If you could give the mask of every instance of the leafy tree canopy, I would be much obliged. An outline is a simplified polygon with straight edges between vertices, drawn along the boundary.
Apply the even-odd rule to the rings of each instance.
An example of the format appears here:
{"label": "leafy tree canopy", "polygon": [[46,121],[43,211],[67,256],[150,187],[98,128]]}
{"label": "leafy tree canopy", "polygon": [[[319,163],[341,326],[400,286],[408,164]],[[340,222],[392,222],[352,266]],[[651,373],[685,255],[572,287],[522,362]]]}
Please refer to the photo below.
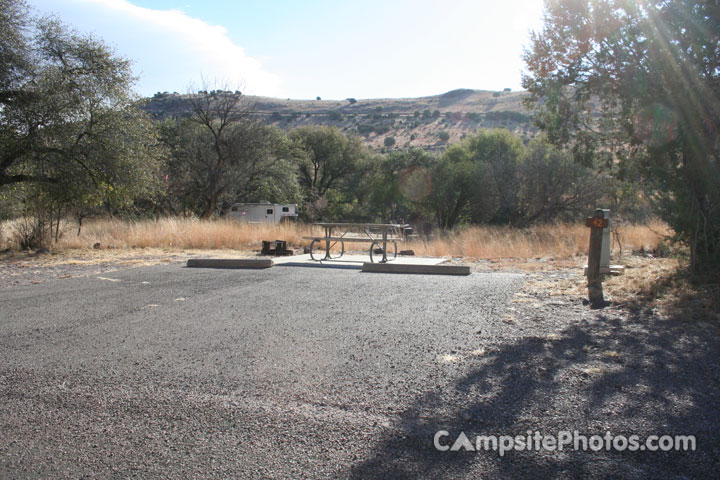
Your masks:
{"label": "leafy tree canopy", "polygon": [[295,145],[295,156],[299,169],[301,185],[305,188],[307,195],[323,196],[329,189],[340,187],[341,182],[346,179],[361,168],[363,161],[368,157],[368,152],[360,140],[353,136],[347,136],[335,127],[300,127],[289,134]]}
{"label": "leafy tree canopy", "polygon": [[305,200],[304,208],[309,219],[317,219],[327,215],[332,215],[336,218],[345,218],[349,213],[344,209],[328,209],[328,205],[341,206],[361,194],[363,178],[366,169],[369,168],[370,154],[359,138],[355,136],[348,136],[335,127],[300,127],[290,132],[289,137],[292,144],[292,158],[297,166],[298,178]]}
{"label": "leafy tree canopy", "polygon": [[523,77],[523,85],[531,94],[529,103],[538,106],[537,122],[553,143],[571,146],[576,160],[588,164],[599,161],[620,176],[639,171],[659,211],[675,230],[679,238],[691,244],[694,266],[706,261],[720,265],[720,183],[718,130],[720,126],[720,4],[717,0],[696,1],[680,0],[548,0],[543,30],[532,35],[532,45],[525,55],[528,73]]}
{"label": "leafy tree canopy", "polygon": [[109,206],[120,207],[136,196],[155,190],[163,150],[158,148],[155,131],[150,121],[135,105],[136,99],[132,91],[134,79],[128,61],[115,55],[108,47],[94,37],[77,35],[55,19],[31,20],[24,3],[19,0],[2,0],[0,4],[0,150],[0,186],[27,184],[46,185],[48,191],[60,192],[67,202],[92,205],[103,202]]}

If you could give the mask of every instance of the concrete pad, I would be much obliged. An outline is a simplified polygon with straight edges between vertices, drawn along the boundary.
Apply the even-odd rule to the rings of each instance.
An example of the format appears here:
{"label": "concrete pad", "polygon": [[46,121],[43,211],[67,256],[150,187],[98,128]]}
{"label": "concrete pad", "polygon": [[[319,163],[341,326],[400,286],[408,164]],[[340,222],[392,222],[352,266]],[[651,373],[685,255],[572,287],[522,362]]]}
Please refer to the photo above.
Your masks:
{"label": "concrete pad", "polygon": [[[624,275],[625,267],[621,265],[616,265],[602,266],[601,264],[600,270],[600,274],[611,275]],[[584,265],[583,276],[587,276],[588,270],[588,265]]]}
{"label": "concrete pad", "polygon": [[[312,260],[309,254],[275,258],[275,266],[281,266],[307,267],[328,268],[355,269],[359,270],[362,269],[364,263],[368,263],[369,255],[358,253],[356,254],[345,254],[341,258],[337,259],[318,261]],[[417,265],[437,265],[447,261],[445,258],[409,256],[399,256],[394,260],[388,262],[388,264]]]}
{"label": "concrete pad", "polygon": [[454,265],[432,265],[404,264],[391,262],[387,263],[368,263],[363,263],[362,272],[383,273],[425,274],[440,275],[470,275],[471,271],[470,266]]}
{"label": "concrete pad", "polygon": [[237,269],[263,269],[272,267],[274,263],[273,259],[266,258],[250,259],[244,258],[242,259],[189,259],[187,262],[187,267],[202,268],[214,268]]}

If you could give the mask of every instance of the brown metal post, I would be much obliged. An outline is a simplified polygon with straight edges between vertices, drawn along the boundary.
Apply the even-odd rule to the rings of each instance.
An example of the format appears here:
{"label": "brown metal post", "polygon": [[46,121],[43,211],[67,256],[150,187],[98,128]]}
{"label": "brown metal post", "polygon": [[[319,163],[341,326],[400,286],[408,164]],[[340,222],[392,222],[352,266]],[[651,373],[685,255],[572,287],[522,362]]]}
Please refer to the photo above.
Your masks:
{"label": "brown metal post", "polygon": [[602,278],[600,272],[602,241],[603,230],[607,224],[602,210],[599,209],[594,211],[594,216],[587,219],[587,226],[591,228],[589,251],[587,276],[589,300],[592,308],[602,308],[605,304],[602,285]]}

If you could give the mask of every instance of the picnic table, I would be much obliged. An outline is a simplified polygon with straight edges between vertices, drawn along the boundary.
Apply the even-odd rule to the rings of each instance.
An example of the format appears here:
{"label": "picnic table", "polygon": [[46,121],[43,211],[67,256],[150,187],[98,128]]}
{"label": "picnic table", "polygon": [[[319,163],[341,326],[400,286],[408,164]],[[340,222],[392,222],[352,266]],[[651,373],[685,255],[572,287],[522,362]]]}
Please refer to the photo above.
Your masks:
{"label": "picnic table", "polygon": [[[310,247],[310,256],[314,261],[332,260],[341,258],[345,251],[345,242],[370,243],[369,255],[370,261],[374,262],[373,254],[376,245],[382,246],[382,258],[379,263],[388,262],[387,251],[388,242],[394,244],[394,254],[393,259],[397,257],[397,242],[404,241],[404,231],[410,225],[392,224],[350,223],[312,223],[324,229],[324,235],[304,237],[302,238],[312,240]],[[313,251],[316,243],[325,243],[325,257],[316,259]],[[341,248],[340,255],[331,257],[331,249],[339,243]]]}

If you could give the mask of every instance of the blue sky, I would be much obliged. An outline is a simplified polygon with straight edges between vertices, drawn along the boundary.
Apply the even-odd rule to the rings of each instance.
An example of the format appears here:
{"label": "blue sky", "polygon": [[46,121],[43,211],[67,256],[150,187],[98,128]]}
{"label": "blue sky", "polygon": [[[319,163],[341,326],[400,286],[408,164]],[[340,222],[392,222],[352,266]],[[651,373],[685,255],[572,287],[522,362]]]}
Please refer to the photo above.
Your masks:
{"label": "blue sky", "polygon": [[147,96],[159,91],[184,92],[200,85],[203,79],[212,87],[243,91],[250,94],[299,99],[392,98],[434,95],[458,88],[497,90],[505,88],[520,89],[523,47],[528,45],[530,30],[541,28],[542,0],[362,0],[315,0],[311,1],[267,0],[27,0],[39,15],[52,13],[81,32],[93,33],[102,38],[121,55],[132,60],[138,80],[136,91]]}

